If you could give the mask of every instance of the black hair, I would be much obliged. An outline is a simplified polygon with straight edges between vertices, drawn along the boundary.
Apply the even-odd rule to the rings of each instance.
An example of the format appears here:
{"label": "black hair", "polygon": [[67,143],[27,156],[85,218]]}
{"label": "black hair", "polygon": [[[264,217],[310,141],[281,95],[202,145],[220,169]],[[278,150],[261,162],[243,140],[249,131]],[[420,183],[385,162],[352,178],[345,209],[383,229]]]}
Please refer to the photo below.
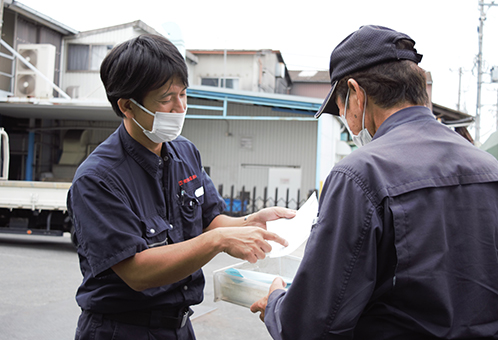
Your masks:
{"label": "black hair", "polygon": [[[414,105],[427,105],[429,100],[426,90],[426,81],[425,71],[420,68],[417,64],[409,60],[400,60],[382,63],[361,71],[356,72],[341,79],[337,85],[335,97],[339,96],[344,103],[348,87],[347,82],[350,78],[354,78],[376,105],[386,109],[391,108],[399,104],[408,103]],[[413,47],[413,42],[409,40],[402,40],[398,42],[397,48],[402,49],[410,49],[416,51]]]}
{"label": "black hair", "polygon": [[110,102],[115,113],[120,117],[124,117],[117,103],[120,98],[128,99],[132,98],[141,103],[148,92],[158,89],[174,77],[178,77],[187,88],[188,86],[188,70],[184,59],[176,47],[167,39],[158,35],[146,34],[129,40],[113,48],[103,61],[100,70],[100,76],[105,88],[107,97]]}

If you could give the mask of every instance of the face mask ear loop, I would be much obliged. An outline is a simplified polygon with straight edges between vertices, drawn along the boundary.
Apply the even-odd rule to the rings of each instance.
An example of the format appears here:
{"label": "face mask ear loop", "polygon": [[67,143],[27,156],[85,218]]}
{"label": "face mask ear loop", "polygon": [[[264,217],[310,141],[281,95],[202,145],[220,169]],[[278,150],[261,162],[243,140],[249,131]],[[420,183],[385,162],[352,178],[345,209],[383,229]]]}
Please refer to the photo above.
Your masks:
{"label": "face mask ear loop", "polygon": [[350,89],[348,88],[347,94],[345,99],[345,103],[344,118],[346,121],[347,108],[349,99]]}
{"label": "face mask ear loop", "polygon": [[141,131],[148,131],[144,129],[138,122],[134,117],[133,120],[135,123],[136,124],[143,130]]}
{"label": "face mask ear loop", "polygon": [[360,87],[364,93],[365,98],[364,105],[363,115],[362,124],[362,130],[365,129],[365,116],[367,100],[366,91],[361,87]]}
{"label": "face mask ear loop", "polygon": [[145,112],[153,116],[154,118],[155,116],[155,114],[150,111],[133,99],[131,97],[130,100],[131,101]]}
{"label": "face mask ear loop", "polygon": [[[131,101],[145,112],[149,114],[150,114],[155,117],[155,115],[153,114],[148,110],[132,98],[130,98],[130,102]],[[149,131],[145,129],[138,123],[138,121],[134,118],[132,118],[136,125],[137,124],[142,130],[143,131]]]}

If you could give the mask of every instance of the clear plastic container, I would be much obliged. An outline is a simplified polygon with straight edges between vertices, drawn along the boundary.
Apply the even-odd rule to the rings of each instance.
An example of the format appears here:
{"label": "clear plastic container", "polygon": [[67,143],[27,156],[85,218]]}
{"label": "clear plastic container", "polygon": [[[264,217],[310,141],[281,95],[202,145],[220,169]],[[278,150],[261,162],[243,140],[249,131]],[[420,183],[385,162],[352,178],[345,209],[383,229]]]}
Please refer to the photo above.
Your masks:
{"label": "clear plastic container", "polygon": [[214,301],[224,301],[247,307],[249,307],[255,302],[268,294],[271,283],[276,276],[282,277],[289,287],[296,273],[302,258],[288,255],[283,257],[273,258],[268,257],[253,264],[246,261],[227,267],[217,270],[213,272],[214,286]]}

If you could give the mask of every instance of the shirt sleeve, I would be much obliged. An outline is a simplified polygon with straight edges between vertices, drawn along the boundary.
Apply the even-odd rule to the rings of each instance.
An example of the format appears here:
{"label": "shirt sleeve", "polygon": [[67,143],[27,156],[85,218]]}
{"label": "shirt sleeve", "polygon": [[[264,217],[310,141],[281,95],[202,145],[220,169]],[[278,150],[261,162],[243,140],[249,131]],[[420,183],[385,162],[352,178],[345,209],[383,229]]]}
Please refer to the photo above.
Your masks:
{"label": "shirt sleeve", "polygon": [[381,226],[379,216],[370,200],[369,195],[361,181],[345,171],[341,172],[335,171],[328,177],[321,195],[318,222],[312,229],[301,264],[291,286],[287,292],[276,291],[270,295],[265,313],[265,323],[273,339],[343,339],[352,337],[354,328],[375,287],[377,262],[376,257],[377,239],[381,234]]}
{"label": "shirt sleeve", "polygon": [[216,189],[214,184],[209,176],[202,167],[202,171],[204,190],[204,201],[202,205],[203,216],[202,218],[203,228],[208,227],[214,218],[225,211],[226,204],[221,196]]}
{"label": "shirt sleeve", "polygon": [[138,216],[131,210],[124,197],[115,189],[109,179],[105,180],[96,175],[86,175],[79,178],[72,184],[68,200],[68,208],[72,216],[80,249],[88,260],[93,275],[97,276],[114,265],[129,257],[147,248],[147,244],[142,237],[141,222]]}

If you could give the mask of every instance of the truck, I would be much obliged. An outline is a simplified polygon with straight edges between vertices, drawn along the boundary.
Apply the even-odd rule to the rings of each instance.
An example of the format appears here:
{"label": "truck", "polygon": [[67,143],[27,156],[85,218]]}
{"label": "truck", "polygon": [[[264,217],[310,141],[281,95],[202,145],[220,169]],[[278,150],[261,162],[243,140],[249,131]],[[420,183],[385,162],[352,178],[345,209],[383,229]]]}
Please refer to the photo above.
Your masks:
{"label": "truck", "polygon": [[0,128],[1,145],[0,150],[1,154],[0,185],[0,233],[31,235],[64,236],[64,233],[69,233],[73,244],[77,245],[74,229],[66,208],[66,198],[71,182],[28,181],[8,180],[9,166],[9,157],[10,151],[8,135],[2,126]]}

